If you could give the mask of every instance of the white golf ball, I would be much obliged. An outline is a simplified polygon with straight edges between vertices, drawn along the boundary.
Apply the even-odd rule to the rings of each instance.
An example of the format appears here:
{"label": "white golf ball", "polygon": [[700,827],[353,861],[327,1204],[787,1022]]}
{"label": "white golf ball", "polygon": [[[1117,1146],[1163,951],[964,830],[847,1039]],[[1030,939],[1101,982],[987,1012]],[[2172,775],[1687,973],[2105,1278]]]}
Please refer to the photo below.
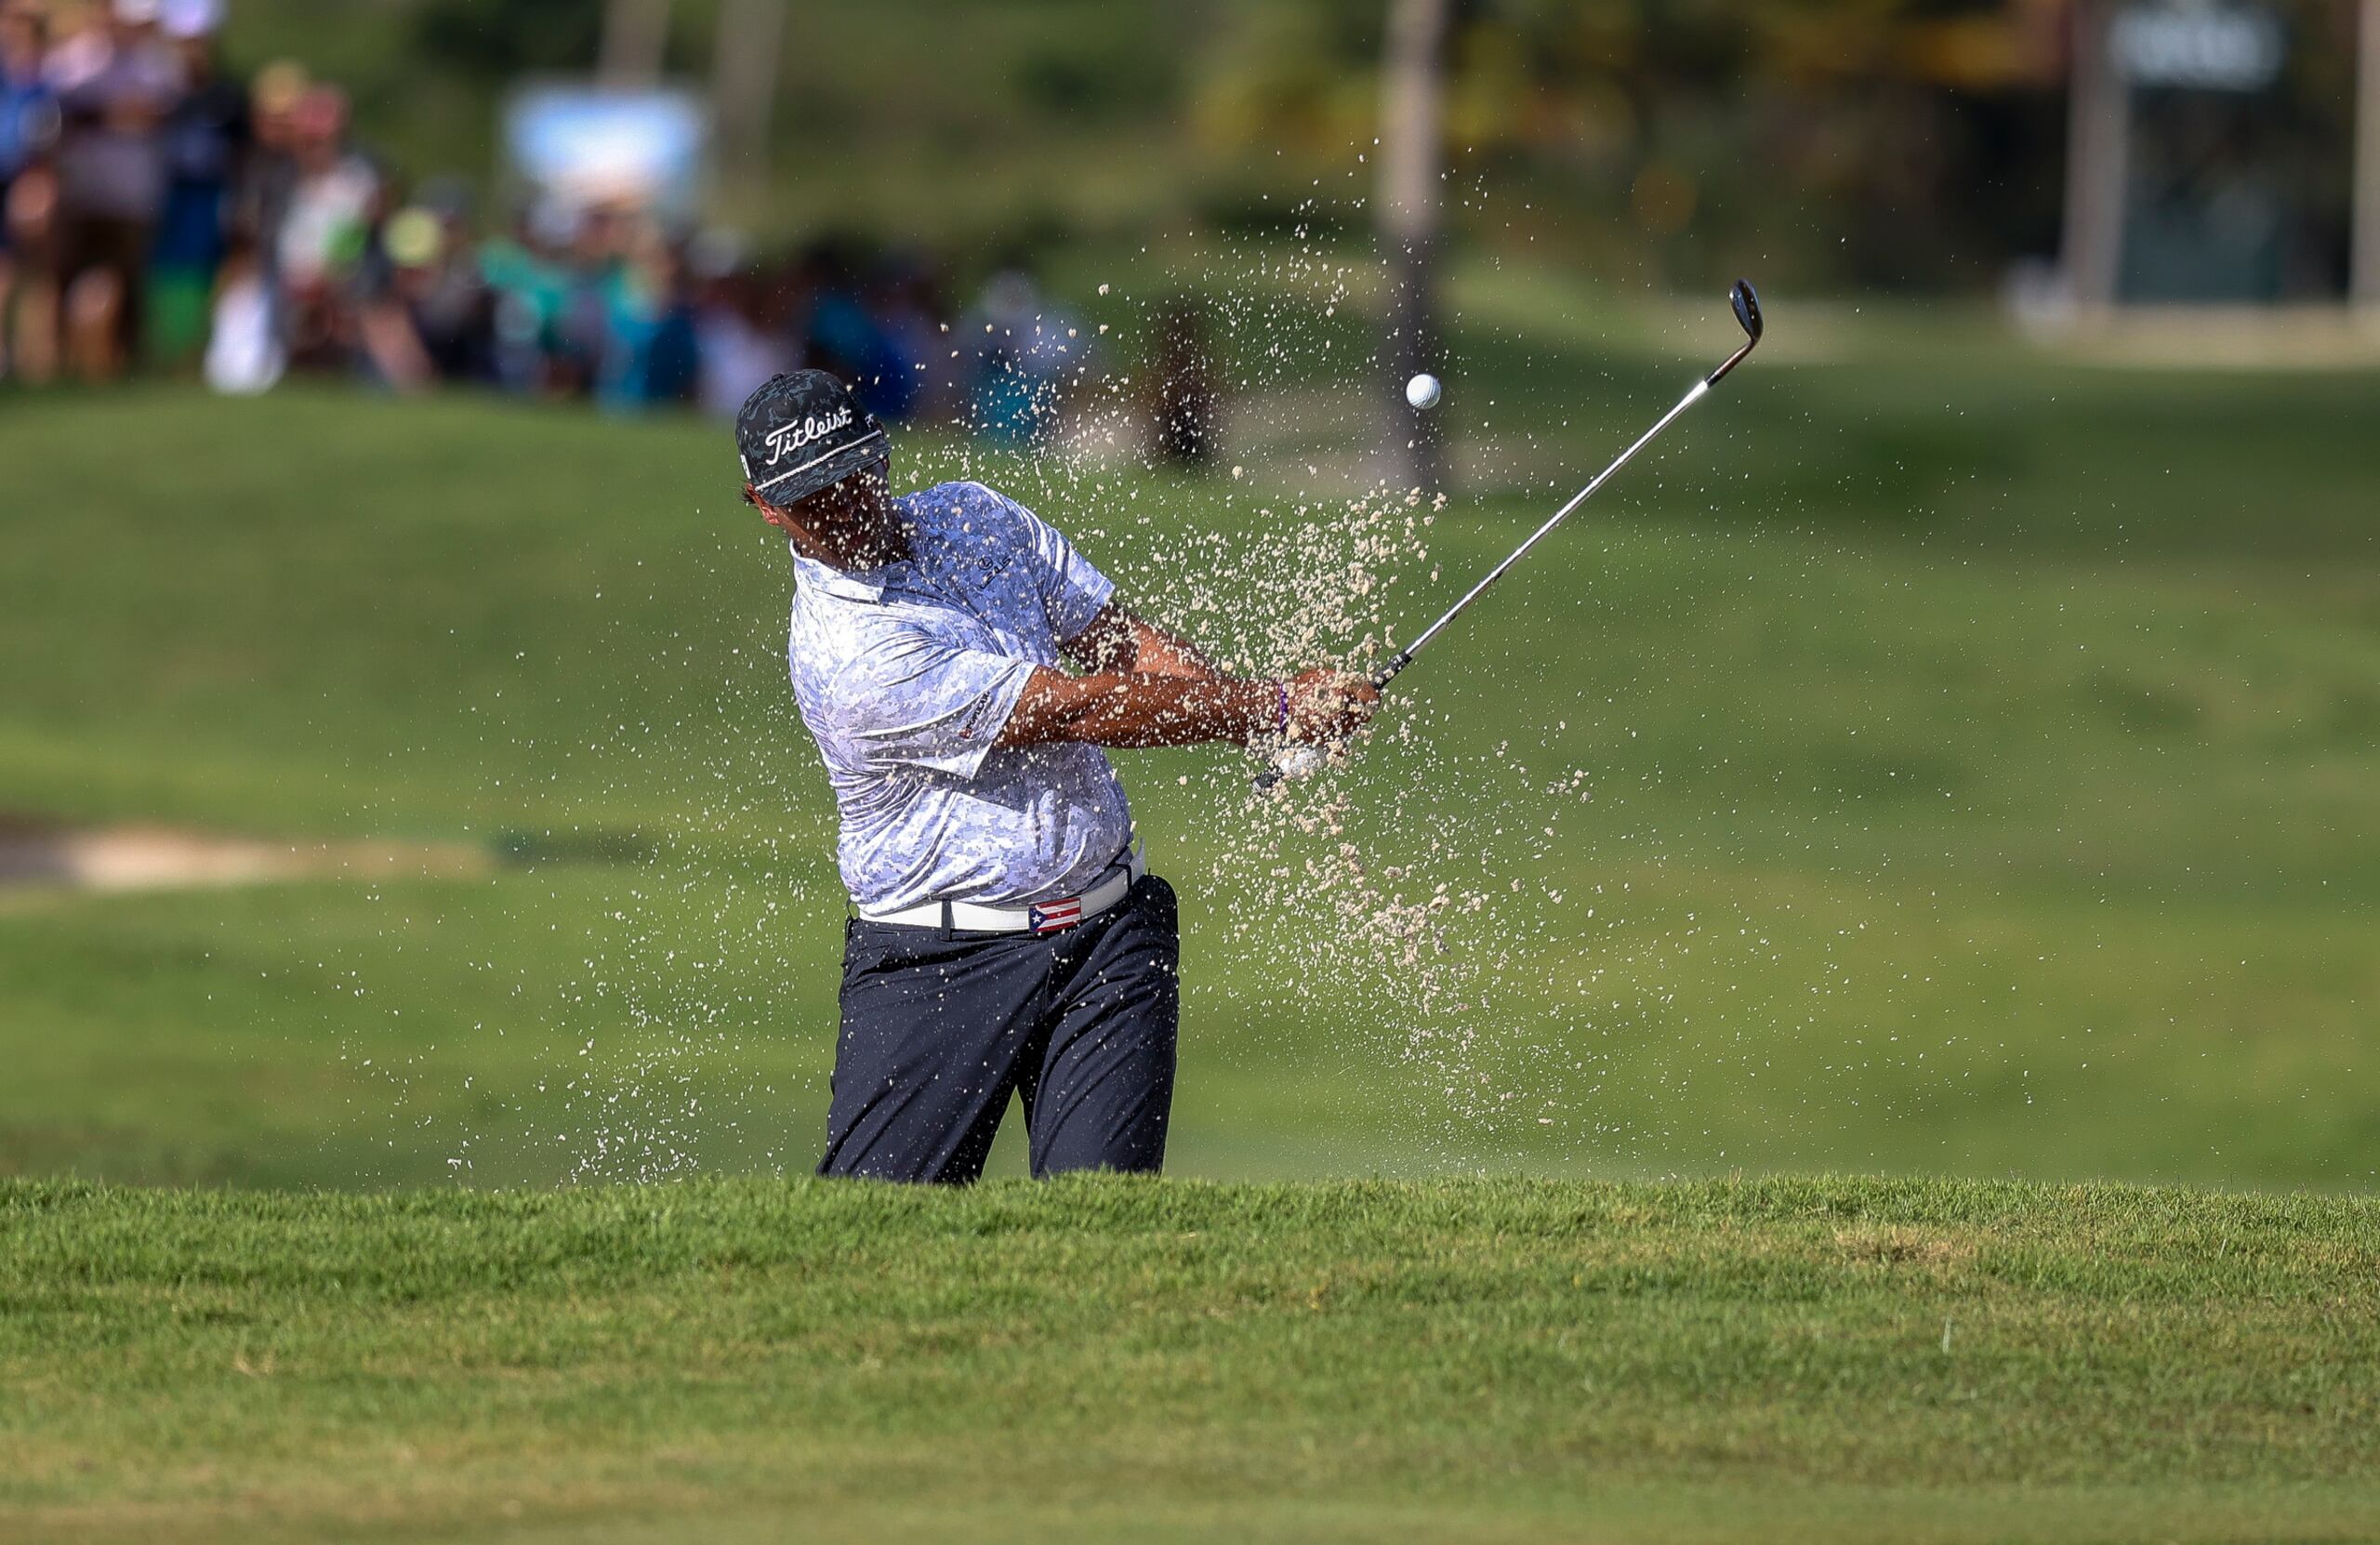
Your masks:
{"label": "white golf ball", "polygon": [[1441,383],[1435,375],[1425,372],[1413,376],[1406,387],[1406,399],[1413,408],[1425,410],[1435,406],[1440,400],[1442,392]]}

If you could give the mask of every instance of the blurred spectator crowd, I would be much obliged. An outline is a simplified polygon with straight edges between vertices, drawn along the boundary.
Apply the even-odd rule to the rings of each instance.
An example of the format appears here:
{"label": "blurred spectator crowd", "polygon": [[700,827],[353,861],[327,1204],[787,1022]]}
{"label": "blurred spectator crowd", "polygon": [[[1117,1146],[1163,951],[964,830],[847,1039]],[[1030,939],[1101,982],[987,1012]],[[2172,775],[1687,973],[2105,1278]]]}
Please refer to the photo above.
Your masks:
{"label": "blurred spectator crowd", "polygon": [[966,416],[989,432],[1029,433],[1058,376],[1080,364],[1023,273],[998,275],[960,327],[975,347],[954,349],[940,279],[927,262],[826,242],[763,268],[727,235],[668,230],[632,206],[529,197],[505,230],[482,231],[467,185],[435,178],[413,186],[353,143],[344,93],[286,62],[233,80],[217,48],[224,0],[0,0],[0,377],[108,381],[136,371],[196,374],[225,393],[262,392],[293,371],[346,376],[400,392],[460,382],[522,394],[589,398],[616,410],[687,403],[726,414],[771,373],[809,363],[841,373],[887,417]]}

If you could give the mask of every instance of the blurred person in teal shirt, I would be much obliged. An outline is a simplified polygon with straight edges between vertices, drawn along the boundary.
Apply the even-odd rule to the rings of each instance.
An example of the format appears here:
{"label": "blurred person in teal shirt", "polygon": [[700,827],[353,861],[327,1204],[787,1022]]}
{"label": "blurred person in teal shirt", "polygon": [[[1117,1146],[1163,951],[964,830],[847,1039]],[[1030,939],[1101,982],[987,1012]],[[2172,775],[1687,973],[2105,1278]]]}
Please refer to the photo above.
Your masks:
{"label": "blurred person in teal shirt", "polygon": [[482,246],[479,256],[481,274],[496,297],[496,371],[500,384],[509,391],[531,395],[547,389],[546,363],[570,295],[570,274],[551,254],[556,212],[542,208],[522,218],[513,234],[495,237]]}
{"label": "blurred person in teal shirt", "polygon": [[623,412],[693,400],[698,387],[699,363],[694,300],[681,251],[658,231],[646,231],[635,239],[633,258],[604,275],[606,337],[597,383],[597,400],[607,409]]}

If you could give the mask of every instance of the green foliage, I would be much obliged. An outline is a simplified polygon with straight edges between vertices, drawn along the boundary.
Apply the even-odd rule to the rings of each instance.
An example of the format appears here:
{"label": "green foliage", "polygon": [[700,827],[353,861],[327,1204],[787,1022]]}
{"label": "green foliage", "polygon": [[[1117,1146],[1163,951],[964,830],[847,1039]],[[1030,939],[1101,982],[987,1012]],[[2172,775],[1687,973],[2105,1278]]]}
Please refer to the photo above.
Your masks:
{"label": "green foliage", "polygon": [[[1976,287],[1992,284],[2011,259],[2054,248],[2062,124],[2055,33],[2004,6],[1892,0],[1852,7],[1727,0],[1651,6],[1485,0],[1457,7],[1448,85],[1448,214],[1461,239],[1489,250],[1550,252],[1607,281],[1707,283],[1757,258],[1765,277],[1802,286]],[[727,188],[720,215],[774,242],[841,231],[945,249],[972,271],[1019,246],[1051,254],[1072,240],[1272,221],[1316,191],[1347,203],[1369,195],[1384,0],[1215,0],[1202,5],[1115,5],[1088,0],[878,0],[868,5],[791,6],[773,133],[774,175],[762,188]],[[562,0],[243,0],[230,36],[241,62],[294,55],[355,91],[365,137],[416,174],[491,170],[497,98],[522,76],[591,70],[602,7]],[[2293,96],[2307,120],[2290,140],[2318,218],[2347,184],[2338,85],[2314,59]],[[707,81],[720,42],[718,0],[682,0],[671,9],[668,65],[681,79]]]}
{"label": "green foliage", "polygon": [[422,0],[412,8],[410,36],[418,67],[434,72],[460,72],[499,88],[520,75],[536,73],[587,74],[600,51],[604,7],[577,0],[506,0],[499,6],[481,0]]}

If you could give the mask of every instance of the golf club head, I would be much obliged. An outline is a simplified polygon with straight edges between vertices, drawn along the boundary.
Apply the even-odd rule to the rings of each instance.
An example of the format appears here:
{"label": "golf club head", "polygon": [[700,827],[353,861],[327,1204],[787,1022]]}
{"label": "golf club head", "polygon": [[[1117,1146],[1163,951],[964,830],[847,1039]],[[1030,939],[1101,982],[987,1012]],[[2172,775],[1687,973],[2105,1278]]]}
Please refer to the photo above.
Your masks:
{"label": "golf club head", "polygon": [[1734,284],[1731,293],[1731,304],[1738,321],[1751,340],[1756,343],[1763,337],[1764,324],[1758,296],[1750,281],[1739,279]]}
{"label": "golf club head", "polygon": [[1762,310],[1756,291],[1749,281],[1739,279],[1731,288],[1730,300],[1736,318],[1746,335],[1746,341],[1726,361],[1705,378],[1705,387],[1715,387],[1747,357],[1763,338],[1765,324]]}

